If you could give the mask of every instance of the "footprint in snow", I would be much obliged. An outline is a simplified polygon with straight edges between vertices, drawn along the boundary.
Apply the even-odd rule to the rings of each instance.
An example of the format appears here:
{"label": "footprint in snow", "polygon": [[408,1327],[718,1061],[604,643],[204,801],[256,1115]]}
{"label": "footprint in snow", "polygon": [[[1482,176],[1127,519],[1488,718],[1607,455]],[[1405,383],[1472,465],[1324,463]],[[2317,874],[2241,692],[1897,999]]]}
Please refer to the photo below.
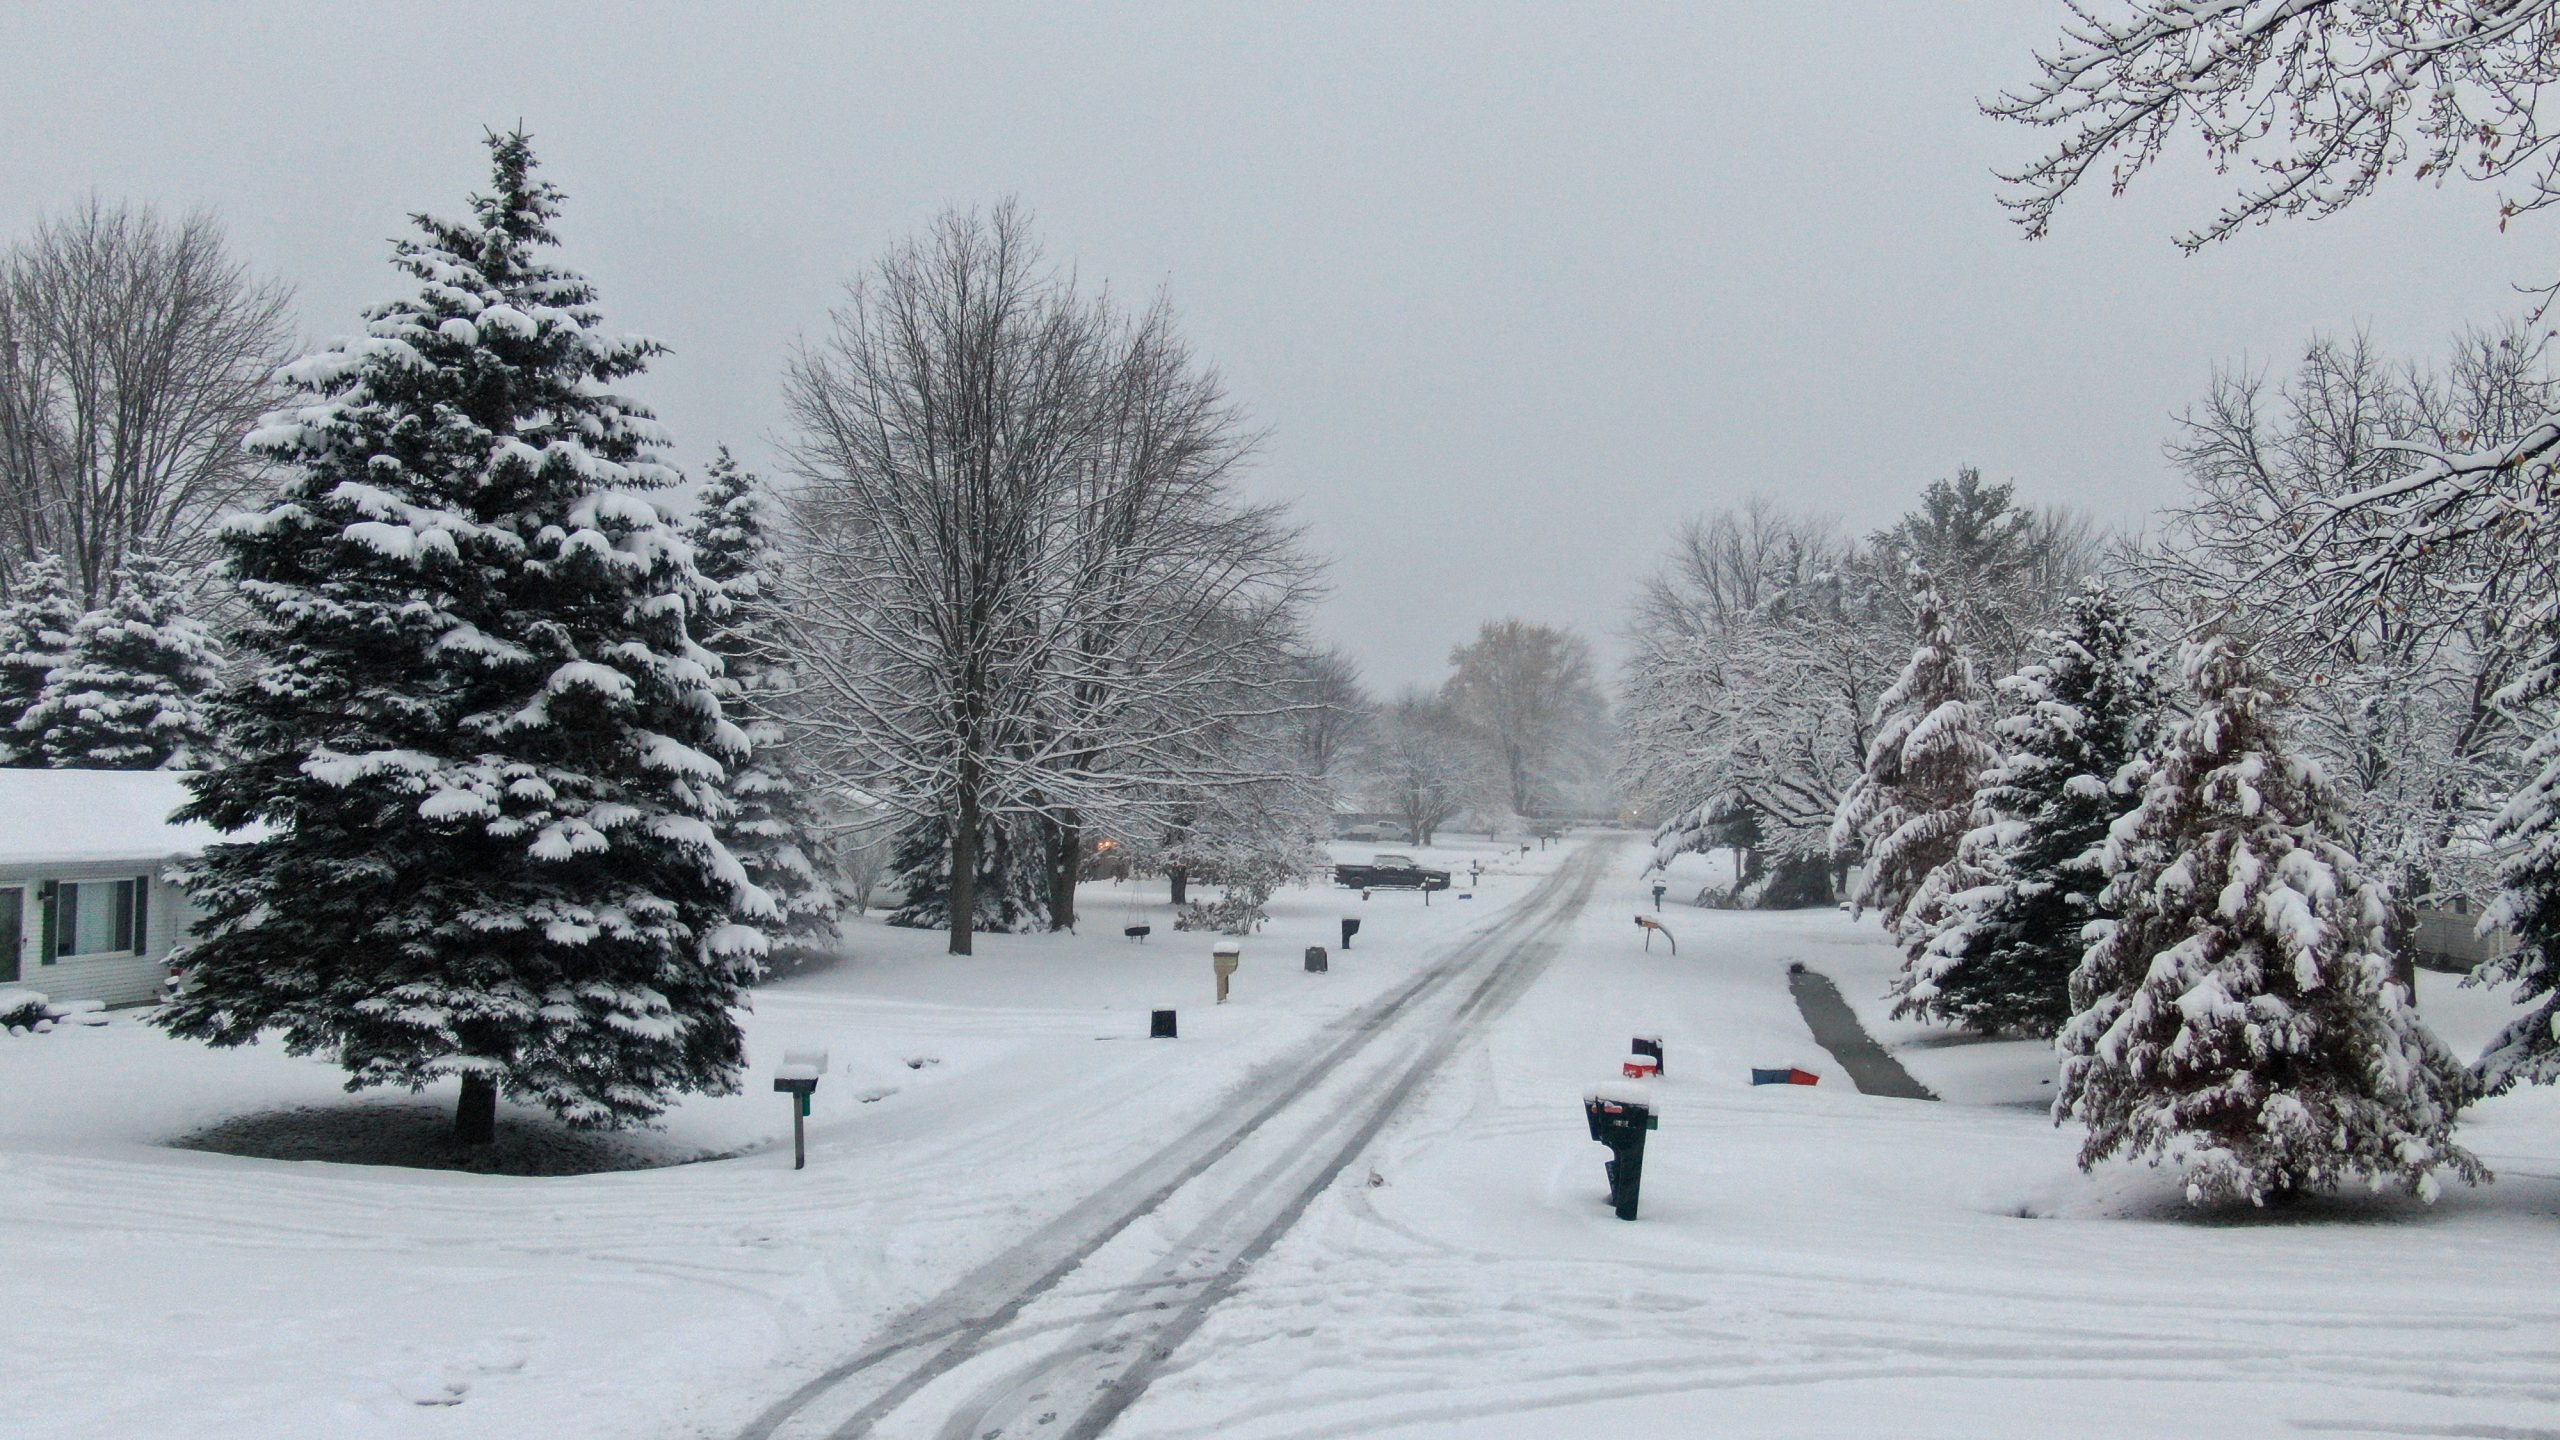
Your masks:
{"label": "footprint in snow", "polygon": [[441,1372],[427,1372],[394,1380],[395,1386],[405,1400],[420,1407],[442,1407],[460,1405],[470,1390],[470,1382]]}

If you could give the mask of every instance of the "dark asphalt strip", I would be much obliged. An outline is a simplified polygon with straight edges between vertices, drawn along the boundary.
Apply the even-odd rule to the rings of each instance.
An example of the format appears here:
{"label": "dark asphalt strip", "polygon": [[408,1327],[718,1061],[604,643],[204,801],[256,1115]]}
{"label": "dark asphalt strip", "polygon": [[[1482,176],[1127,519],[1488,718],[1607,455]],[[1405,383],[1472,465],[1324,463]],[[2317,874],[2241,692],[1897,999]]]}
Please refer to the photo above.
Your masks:
{"label": "dark asphalt strip", "polygon": [[1790,964],[1789,986],[1804,1020],[1816,1041],[1828,1050],[1861,1093],[1896,1098],[1932,1100],[1938,1099],[1870,1036],[1829,977],[1798,964]]}

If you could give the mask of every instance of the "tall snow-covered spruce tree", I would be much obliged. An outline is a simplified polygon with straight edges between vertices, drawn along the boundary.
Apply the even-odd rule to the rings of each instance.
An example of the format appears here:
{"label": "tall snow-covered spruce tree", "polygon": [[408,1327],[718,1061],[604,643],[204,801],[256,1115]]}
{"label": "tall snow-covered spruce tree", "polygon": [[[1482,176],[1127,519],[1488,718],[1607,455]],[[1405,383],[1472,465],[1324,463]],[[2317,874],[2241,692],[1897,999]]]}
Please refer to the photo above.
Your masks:
{"label": "tall snow-covered spruce tree", "polygon": [[1862,857],[1867,870],[1857,899],[1882,910],[1887,928],[1910,944],[1922,942],[1949,882],[1937,873],[1956,858],[1957,846],[1969,826],[1975,788],[1981,772],[1997,759],[1971,663],[1959,647],[1951,618],[1931,578],[1915,568],[1912,587],[1916,646],[1902,674],[1879,700],[1865,770],[1841,798],[1830,839],[1835,856]]}
{"label": "tall snow-covered spruce tree", "polygon": [[1895,1010],[1985,1031],[2055,1035],[2070,1016],[2069,981],[2087,950],[2083,930],[2098,917],[2097,898],[2105,882],[2100,851],[2114,821],[2133,807],[2137,794],[2118,777],[2143,752],[2159,714],[2160,700],[2122,604],[2101,582],[2092,580],[2067,604],[2065,624],[2042,634],[2043,656],[1999,683],[2015,710],[1995,726],[2004,756],[1981,777],[1971,828],[1958,846],[1957,869],[1976,882],[1948,896],[1941,921],[1906,975]]}
{"label": "tall snow-covered spruce tree", "polygon": [[214,736],[207,701],[216,677],[215,645],[204,627],[188,615],[179,582],[160,559],[135,550],[116,567],[114,596],[73,625],[61,664],[49,672],[37,700],[18,721],[21,743],[31,745],[48,767],[129,770],[197,767],[213,760]]}
{"label": "tall snow-covered spruce tree", "polygon": [[20,721],[41,697],[49,674],[66,660],[82,611],[71,592],[62,560],[49,551],[19,563],[10,600],[0,606],[0,765],[41,768],[46,763],[35,735],[18,728]]}
{"label": "tall snow-covered spruce tree", "polygon": [[768,928],[780,945],[821,946],[834,936],[843,901],[826,863],[827,846],[814,812],[815,793],[795,751],[787,709],[792,681],[776,650],[775,581],[780,561],[772,527],[773,499],[757,477],[739,466],[724,447],[709,466],[690,533],[698,572],[715,587],[701,642],[723,661],[723,698],[754,749],[747,759],[732,766],[729,787],[734,810],[723,836],[752,881],[774,901],[779,914]]}
{"label": "tall snow-covered spruce tree", "polygon": [[[2520,1083],[2560,1082],[2560,722],[2547,722],[2524,756],[2529,776],[2497,817],[2496,835],[2504,852],[2500,865],[2501,896],[2483,919],[2483,929],[2503,928],[2515,936],[2515,948],[2485,963],[2475,974],[2474,983],[2511,985],[2515,1001],[2529,1007],[2495,1038],[2476,1063],[2475,1074],[2485,1093],[2499,1094]],[[2513,714],[2551,716],[2560,702],[2560,636],[2546,641],[2542,655],[2499,697]]]}
{"label": "tall snow-covered spruce tree", "polygon": [[2193,714],[2169,728],[2137,808],[2114,825],[2106,849],[2105,923],[2071,982],[2075,1013],[2058,1041],[2065,1060],[2056,1116],[2085,1123],[2084,1169],[2123,1152],[2181,1168],[2189,1201],[2273,1203],[2354,1181],[2402,1184],[2431,1199],[2442,1171],[2475,1183],[2486,1171],[2450,1138],[2469,1080],[2424,1028],[2390,969],[2384,930],[2391,899],[2339,839],[2344,814],[2318,768],[2286,750],[2281,698],[2244,645],[2225,633],[2188,643],[2182,658]]}
{"label": "tall snow-covered spruce tree", "polygon": [[659,347],[605,330],[588,282],[548,261],[560,192],[537,177],[526,135],[490,136],[495,183],[460,223],[423,218],[393,256],[418,291],[370,311],[363,333],[286,370],[303,401],[270,417],[251,442],[286,471],[274,502],[226,527],[228,561],[249,604],[246,665],[219,703],[231,761],[197,779],[185,817],[265,836],[210,848],[187,881],[204,914],[186,993],[159,1018],[174,1033],[232,1046],[278,1031],[290,1052],[327,1054],[349,1071],[348,1088],[461,1081],[456,1138],[486,1141],[501,1093],[584,1127],[645,1123],[678,1091],[733,1092],[744,1054],[735,1012],[766,943],[756,922],[774,909],[724,844],[726,766],[748,753],[746,736],[722,714],[717,661],[689,636],[688,621],[710,594],[668,512],[643,493],[674,481],[650,414],[614,393]]}

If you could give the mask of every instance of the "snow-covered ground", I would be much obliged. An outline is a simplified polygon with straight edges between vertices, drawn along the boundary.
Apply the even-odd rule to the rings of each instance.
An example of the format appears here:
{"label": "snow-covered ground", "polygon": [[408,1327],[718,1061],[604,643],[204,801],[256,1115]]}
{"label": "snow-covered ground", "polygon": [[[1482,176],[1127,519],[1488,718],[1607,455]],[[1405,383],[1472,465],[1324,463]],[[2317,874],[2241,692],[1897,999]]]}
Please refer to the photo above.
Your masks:
{"label": "snow-covered ground", "polygon": [[[2075,1138],[2045,1118],[2051,1065],[2039,1045],[1901,1045],[1900,1057],[1950,1104],[1861,1097],[1811,1043],[1788,996],[1788,961],[1823,970],[1871,1018],[1895,960],[1875,927],[1832,912],[1757,914],[1666,907],[1682,953],[1645,955],[1627,919],[1643,888],[1632,874],[1584,916],[1580,946],[1382,1142],[1373,1162],[1385,1185],[1335,1191],[1199,1334],[1114,1435],[1157,1437],[1851,1436],[2542,1436],[2560,1432],[2560,1353],[2542,1262],[2560,1233],[2560,1100],[2544,1092],[2484,1104],[2464,1131],[2502,1178],[2430,1209],[2399,1198],[2310,1205],[2287,1217],[2190,1217],[2167,1177],[2133,1166],[2079,1174]],[[1615,1220],[1573,1097],[1643,1029],[1663,1033],[1669,1058],[1638,1223]],[[2451,1042],[2474,1051],[2504,1006],[2431,975],[2424,998]],[[1794,1063],[1825,1074],[1819,1087],[1749,1087],[1747,1069]]]}
{"label": "snow-covered ground", "polygon": [[[751,1019],[748,1094],[686,1103],[630,1148],[662,1157],[731,1156],[669,1168],[537,1179],[221,1156],[168,1144],[238,1116],[315,1107],[308,1130],[341,1129],[350,1110],[407,1122],[421,1105],[449,1111],[450,1093],[345,1096],[336,1069],[264,1046],[224,1053],[169,1039],[122,1011],[105,1027],[0,1040],[0,1203],[10,1238],[0,1280],[12,1397],[0,1410],[0,1435],[24,1421],[50,1436],[725,1436],[807,1367],[837,1357],[890,1315],[1076,1200],[1187,1116],[1230,1099],[1255,1069],[1513,904],[1564,854],[1454,841],[1418,855],[1455,870],[1472,895],[1283,891],[1267,929],[1248,940],[1232,1003],[1214,1007],[1209,936],[1172,930],[1162,882],[1084,887],[1081,935],[983,936],[973,958],[942,955],[943,936],[858,922],[846,957],[763,987]],[[788,1104],[768,1078],[785,1048],[828,1047],[834,1064],[815,1097],[809,1171],[790,1170]],[[1365,927],[1324,976],[1302,970],[1306,945],[1335,946],[1346,915]],[[1147,1041],[1148,1010],[1178,1008],[1180,1042]],[[1464,883],[1470,858],[1488,866],[1481,888]],[[1155,927],[1143,945],[1120,933],[1138,922]]]}
{"label": "snow-covered ground", "polygon": [[[2560,1097],[2541,1091],[2480,1106],[2463,1132],[2502,1178],[2430,1209],[2397,1199],[2312,1205],[2279,1219],[2188,1218],[2168,1178],[2124,1166],[2081,1177],[2073,1137],[2043,1116],[2051,1061],[2025,1044],[1949,1044],[1881,1017],[1892,953],[1848,916],[1665,910],[1682,951],[1641,948],[1641,845],[1627,845],[1545,976],[1448,1065],[1209,1318],[1112,1434],[1134,1436],[2538,1435],[2560,1426],[2560,1353],[2542,1271],[2560,1227]],[[1479,899],[1288,891],[1268,932],[1249,941],[1234,1004],[1211,1008],[1207,937],[1171,932],[1159,888],[1087,887],[1084,936],[992,937],[968,960],[938,955],[938,937],[860,926],[849,958],[759,992],[749,1095],[681,1106],[658,1146],[732,1157],[670,1168],[541,1180],[237,1158],[165,1145],[218,1119],[285,1106],[412,1105],[408,1097],[344,1098],[330,1068],[264,1051],[209,1053],[134,1022],[0,1041],[0,1199],[12,1221],[0,1283],[14,1384],[0,1424],[56,1436],[729,1436],[765,1404],[1214,1105],[1238,1103],[1253,1071],[1502,916],[1565,852],[1493,856]],[[1643,1030],[1664,1034],[1670,1059],[1638,1223],[1612,1219],[1577,1100]],[[1791,958],[1825,972],[1943,1104],[1861,1097],[1805,1034],[1785,985]],[[809,1171],[789,1170],[787,1112],[764,1078],[782,1048],[815,1044],[837,1061],[818,1093]],[[2475,1050],[2503,1005],[2428,977],[2426,1010],[2457,1049]],[[1367,927],[1329,976],[1304,975],[1297,956],[1354,912]],[[1819,1087],[1749,1087],[1748,1068],[1795,1063],[1826,1075]],[[1140,1040],[1152,1005],[1181,1007],[1180,1043]]]}

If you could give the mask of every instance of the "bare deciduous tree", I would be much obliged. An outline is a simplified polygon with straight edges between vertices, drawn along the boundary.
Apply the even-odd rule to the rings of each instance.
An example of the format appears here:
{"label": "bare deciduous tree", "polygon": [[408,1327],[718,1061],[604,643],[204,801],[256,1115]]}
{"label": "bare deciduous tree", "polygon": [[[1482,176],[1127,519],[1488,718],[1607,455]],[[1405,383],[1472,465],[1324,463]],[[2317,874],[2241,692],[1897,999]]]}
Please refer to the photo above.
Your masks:
{"label": "bare deciduous tree", "polygon": [[1500,782],[1494,789],[1513,814],[1534,817],[1555,798],[1571,767],[1590,758],[1606,715],[1588,642],[1566,630],[1508,618],[1483,624],[1476,639],[1452,651],[1453,673],[1444,691],[1451,710],[1476,738]]}
{"label": "bare deciduous tree", "polygon": [[2264,641],[2261,654],[2292,682],[2303,743],[2343,785],[2349,839],[2367,869],[2386,877],[2405,900],[2478,898],[2488,885],[2481,837],[2517,778],[2518,718],[2495,701],[2523,660],[2509,634],[2532,573],[2489,564],[2475,547],[2447,547],[2428,556],[2437,584],[2406,586],[2388,606],[2350,603],[2361,594],[2334,561],[2369,540],[2341,526],[2329,531],[2325,556],[2298,550],[2302,521],[2338,500],[2403,478],[2422,463],[2403,442],[2419,436],[2439,445],[2510,438],[2560,399],[2529,329],[2466,334],[2441,372],[2390,363],[2365,335],[2313,341],[2292,375],[2273,385],[2264,373],[2224,371],[2184,418],[2170,455],[2188,475],[2189,492],[2171,510],[2159,545],[2137,557],[2138,570],[2165,612],[2193,613],[2197,603]]}
{"label": "bare deciduous tree", "polygon": [[1216,376],[1196,363],[1161,305],[1134,319],[1086,299],[1042,262],[1026,216],[1011,208],[947,215],[925,239],[896,250],[836,313],[833,334],[795,360],[790,377],[800,561],[787,581],[790,646],[808,693],[800,710],[837,781],[946,836],[953,953],[970,953],[982,846],[997,825],[1036,837],[1052,924],[1072,923],[1075,871],[1087,830],[1100,819],[1128,831],[1169,818],[1207,785],[1262,783],[1276,777],[1232,769],[1234,726],[1291,710],[1286,684],[1315,570],[1279,509],[1241,501],[1232,480],[1254,444]]}
{"label": "bare deciduous tree", "polygon": [[2212,221],[2180,239],[2190,251],[2273,216],[2334,214],[2401,170],[2420,180],[2452,174],[2522,183],[2501,205],[2505,217],[2560,201],[2560,137],[2541,129],[2540,91],[2560,79],[2560,18],[2550,0],[2321,0],[2236,5],[2229,0],[2135,0],[2118,19],[2072,0],[2060,42],[2038,59],[2037,80],[1984,106],[1989,114],[2059,131],[2053,146],[2006,179],[2006,204],[2032,236],[2045,234],[2061,201],[2099,172],[2119,192],[2183,130],[2198,136],[2216,166],[2254,176]]}
{"label": "bare deciduous tree", "polygon": [[925,240],[899,247],[835,314],[832,337],[794,359],[786,395],[800,434],[791,458],[806,484],[793,498],[804,544],[784,613],[809,684],[824,688],[826,702],[805,707],[813,738],[848,781],[902,812],[950,824],[951,953],[971,954],[979,847],[990,825],[1034,788],[1021,758],[1036,743],[1042,594],[1038,565],[1052,504],[1086,441],[1093,418],[1083,403],[1095,364],[1093,322],[1044,270],[1023,218],[1007,208],[991,216],[947,215]]}
{"label": "bare deciduous tree", "polygon": [[1290,685],[1296,711],[1292,728],[1297,741],[1299,766],[1311,779],[1329,788],[1336,785],[1374,723],[1373,709],[1356,661],[1338,647],[1329,646],[1298,658]]}
{"label": "bare deciduous tree", "polygon": [[1875,585],[1865,551],[1828,520],[1785,513],[1756,497],[1743,508],[1686,526],[1671,557],[1640,591],[1630,635],[1625,778],[1636,798],[1664,825],[1661,856],[1727,844],[1743,853],[1742,887],[1756,890],[1767,861],[1829,881],[1828,832],[1839,798],[1863,766],[1874,705],[1900,660],[1901,626]]}
{"label": "bare deciduous tree", "polygon": [[172,224],[148,209],[93,202],[44,224],[0,259],[0,515],[12,561],[47,549],[63,556],[73,588],[87,605],[104,601],[125,551],[137,547],[182,562],[205,553],[214,522],[260,481],[263,463],[242,442],[276,395],[271,378],[291,344],[285,287],[255,279],[230,255],[218,224],[201,213]]}
{"label": "bare deciduous tree", "polygon": [[1446,699],[1428,692],[1409,689],[1381,712],[1363,760],[1373,805],[1396,816],[1416,845],[1429,845],[1436,831],[1460,812],[1479,802],[1484,792],[1482,773],[1469,751],[1471,739]]}

